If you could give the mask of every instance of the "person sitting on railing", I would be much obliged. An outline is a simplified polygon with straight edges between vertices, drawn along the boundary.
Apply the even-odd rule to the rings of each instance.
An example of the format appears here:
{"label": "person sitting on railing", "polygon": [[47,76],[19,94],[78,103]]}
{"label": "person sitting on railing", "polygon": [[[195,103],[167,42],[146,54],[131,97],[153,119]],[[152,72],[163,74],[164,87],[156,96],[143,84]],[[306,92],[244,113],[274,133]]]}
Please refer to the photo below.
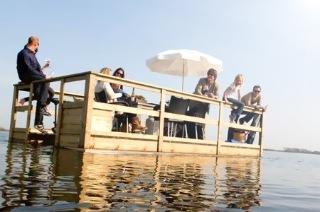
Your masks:
{"label": "person sitting on railing", "polygon": [[242,85],[243,85],[244,79],[243,75],[239,74],[235,76],[235,78],[233,83],[226,89],[223,95],[223,100],[227,102],[228,103],[230,103],[237,108],[233,109],[232,110],[230,116],[229,116],[231,124],[232,123],[237,123],[240,116],[243,110],[244,106],[244,105],[241,101],[241,94],[240,90]]}
{"label": "person sitting on railing", "polygon": [[214,69],[212,68],[208,70],[206,78],[201,78],[198,83],[195,89],[194,94],[205,96],[216,99],[218,98],[218,85],[216,81],[217,77],[217,71]]}
{"label": "person sitting on railing", "polygon": [[[46,75],[42,71],[43,69],[48,67],[50,65],[47,63],[42,67],[41,67],[35,55],[37,53],[39,46],[39,38],[35,37],[36,36],[32,36],[28,38],[28,42],[22,50],[18,53],[17,58],[17,69],[18,75],[22,83],[30,84],[33,81],[39,80],[46,79]],[[34,97],[37,101],[36,111],[34,124],[36,129],[44,133],[46,132],[43,125],[43,115],[51,115],[47,109],[47,104],[49,95],[48,91],[49,87],[49,83],[35,83],[33,89]]]}
{"label": "person sitting on railing", "polygon": [[[101,81],[99,80],[96,85],[95,88],[95,100],[98,102],[103,102],[107,103],[112,101],[116,101],[117,99],[122,97],[122,93],[115,93],[110,84],[110,83],[103,81]],[[111,73],[111,69],[106,67],[100,70],[100,73],[106,75],[110,75]]]}
{"label": "person sitting on railing", "polygon": [[[127,102],[130,107],[134,107],[138,106],[136,104],[128,94],[124,92],[123,87],[123,85],[114,83],[112,83],[111,86],[114,92],[117,93],[122,93],[122,95],[118,100]],[[129,112],[128,116],[130,124],[131,122],[132,130],[130,131],[135,132],[144,132],[146,128],[142,126],[139,118],[136,114],[130,114]],[[121,68],[119,68],[114,71],[113,76],[123,78],[125,77],[125,73],[123,69]],[[122,128],[122,131],[126,131],[127,127],[125,124],[124,124]]]}

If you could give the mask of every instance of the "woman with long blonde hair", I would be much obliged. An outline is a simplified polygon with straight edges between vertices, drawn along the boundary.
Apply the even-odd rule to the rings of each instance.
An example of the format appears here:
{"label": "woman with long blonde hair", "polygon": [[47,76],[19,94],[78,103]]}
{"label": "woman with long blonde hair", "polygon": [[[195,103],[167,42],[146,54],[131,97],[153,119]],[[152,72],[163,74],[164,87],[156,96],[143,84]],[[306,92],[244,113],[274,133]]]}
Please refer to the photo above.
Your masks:
{"label": "woman with long blonde hair", "polygon": [[244,105],[241,101],[241,88],[244,82],[244,78],[242,74],[238,74],[235,78],[233,83],[226,89],[223,96],[223,100],[227,102],[227,103],[231,103],[232,105],[236,106],[236,109],[234,109],[231,111],[231,115],[229,116],[230,120],[231,123],[235,122],[237,123],[240,116],[243,110],[244,106]]}

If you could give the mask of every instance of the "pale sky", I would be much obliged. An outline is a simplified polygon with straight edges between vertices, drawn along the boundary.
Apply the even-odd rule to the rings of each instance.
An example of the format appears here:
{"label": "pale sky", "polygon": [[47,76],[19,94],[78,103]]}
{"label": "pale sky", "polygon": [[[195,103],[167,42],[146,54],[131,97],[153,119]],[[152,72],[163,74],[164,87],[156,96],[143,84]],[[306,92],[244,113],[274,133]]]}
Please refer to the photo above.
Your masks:
{"label": "pale sky", "polygon": [[[16,69],[16,55],[23,47],[30,35],[40,36],[40,50],[37,56],[41,63],[46,57],[51,59],[56,76],[98,69],[108,66],[114,69],[120,66],[126,69],[126,78],[180,90],[180,79],[150,72],[145,64],[145,60],[159,52],[170,49],[194,49],[215,56],[223,61],[224,71],[219,75],[220,95],[231,82],[236,74],[241,73],[245,75],[243,94],[249,92],[254,84],[262,85],[263,103],[269,105],[265,118],[265,128],[264,141],[265,147],[273,148],[290,147],[300,147],[315,150],[320,150],[318,129],[320,116],[317,108],[320,103],[317,87],[319,76],[320,59],[316,58],[320,55],[320,0],[225,0],[221,1],[207,0],[166,0],[152,1],[148,0],[124,1],[84,1],[78,0],[66,1],[33,0],[25,1],[10,0],[1,2],[0,13],[1,42],[0,55],[1,85],[0,126],[9,128],[13,86],[18,80]],[[188,77],[185,86],[186,92],[192,92],[198,79]]]}

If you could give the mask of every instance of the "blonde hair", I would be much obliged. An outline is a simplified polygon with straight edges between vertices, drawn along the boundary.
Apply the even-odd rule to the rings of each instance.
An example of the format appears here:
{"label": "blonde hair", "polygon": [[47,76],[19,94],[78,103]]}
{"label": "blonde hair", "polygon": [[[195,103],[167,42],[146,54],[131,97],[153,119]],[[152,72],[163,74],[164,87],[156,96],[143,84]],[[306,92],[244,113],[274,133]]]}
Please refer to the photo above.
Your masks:
{"label": "blonde hair", "polygon": [[239,80],[244,81],[244,76],[242,74],[238,74],[235,76],[234,83],[235,83]]}
{"label": "blonde hair", "polygon": [[110,75],[112,71],[110,68],[106,67],[105,67],[101,69],[100,72],[102,74],[106,75]]}

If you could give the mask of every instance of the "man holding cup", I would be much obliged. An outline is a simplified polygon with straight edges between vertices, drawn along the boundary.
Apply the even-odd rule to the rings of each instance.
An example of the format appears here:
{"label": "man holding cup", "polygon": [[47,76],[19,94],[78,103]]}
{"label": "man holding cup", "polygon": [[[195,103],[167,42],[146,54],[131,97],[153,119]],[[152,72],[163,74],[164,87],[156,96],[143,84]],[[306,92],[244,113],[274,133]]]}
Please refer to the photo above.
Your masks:
{"label": "man holding cup", "polygon": [[[41,71],[46,68],[49,67],[49,63],[46,63],[42,68],[40,65],[36,57],[36,53],[38,52],[39,44],[39,38],[34,36],[28,37],[28,42],[22,50],[18,53],[17,58],[17,69],[20,80],[27,85],[33,81],[45,79],[47,78],[45,74]],[[35,83],[33,90],[34,94],[33,99],[37,100],[36,112],[35,116],[35,120],[34,122],[35,128],[42,132],[45,132],[43,125],[43,115],[47,115],[47,116],[51,115],[47,109],[48,101],[50,104],[51,98],[52,100],[53,94],[49,95],[49,90],[51,91],[53,90],[49,87],[49,83]]]}

